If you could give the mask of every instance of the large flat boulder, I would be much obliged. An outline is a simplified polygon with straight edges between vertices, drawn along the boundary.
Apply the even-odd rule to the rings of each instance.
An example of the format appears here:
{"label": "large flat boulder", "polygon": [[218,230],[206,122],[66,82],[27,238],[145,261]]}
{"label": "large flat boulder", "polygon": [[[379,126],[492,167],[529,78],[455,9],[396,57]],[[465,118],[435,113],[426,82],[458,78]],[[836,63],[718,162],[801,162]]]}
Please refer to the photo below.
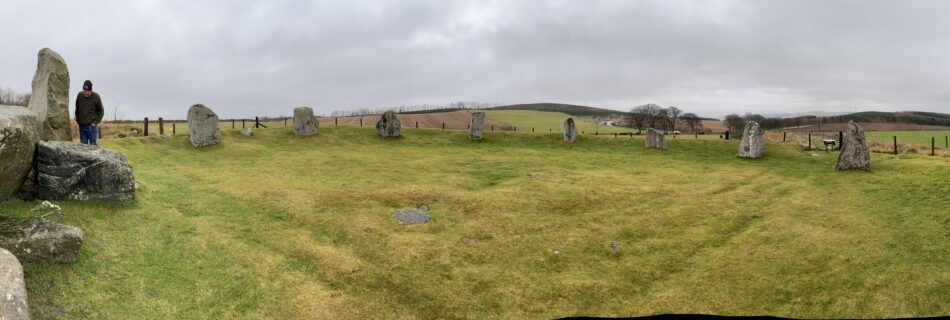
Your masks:
{"label": "large flat boulder", "polygon": [[858,169],[868,171],[871,169],[870,151],[866,140],[863,128],[853,121],[849,121],[847,128],[844,132],[838,160],[836,164],[836,170],[845,170]]}
{"label": "large flat boulder", "polygon": [[400,121],[394,112],[391,110],[385,112],[376,123],[376,128],[380,136],[387,137],[399,137],[401,134],[401,125]]}
{"label": "large flat boulder", "polygon": [[83,239],[83,231],[77,227],[57,223],[41,217],[9,217],[0,215],[0,247],[8,250],[12,253],[21,261],[40,261],[54,263],[74,263],[78,258]]}
{"label": "large flat boulder", "polygon": [[294,109],[293,134],[299,136],[308,136],[317,134],[319,124],[315,119],[313,109],[308,107],[298,107]]}
{"label": "large flat boulder", "polygon": [[64,60],[59,54],[48,48],[44,48],[38,52],[38,60],[36,72],[32,81],[32,94],[27,106],[36,113],[41,123],[41,139],[45,141],[72,141],[70,122],[69,105],[69,87],[70,79],[68,69]]}
{"label": "large flat boulder", "polygon": [[39,122],[36,114],[27,108],[14,106],[0,106],[0,202],[14,196],[32,167],[36,145],[40,137],[39,130]]}
{"label": "large flat boulder", "polygon": [[132,168],[123,154],[97,146],[71,142],[51,141],[39,143],[37,149],[37,184],[40,199],[61,200],[107,200],[114,201],[134,199],[134,180]]}
{"label": "large flat boulder", "polygon": [[7,320],[29,320],[29,315],[23,270],[21,265],[15,256],[7,250],[0,248],[0,319]]}
{"label": "large flat boulder", "polygon": [[763,156],[764,152],[764,146],[765,142],[764,137],[764,131],[756,121],[749,121],[744,128],[738,153],[738,156],[744,158],[759,158]]}
{"label": "large flat boulder", "polygon": [[221,138],[219,124],[219,118],[211,109],[201,104],[196,104],[191,106],[188,112],[187,118],[189,134],[189,139],[193,146],[198,147],[202,147],[220,143]]}

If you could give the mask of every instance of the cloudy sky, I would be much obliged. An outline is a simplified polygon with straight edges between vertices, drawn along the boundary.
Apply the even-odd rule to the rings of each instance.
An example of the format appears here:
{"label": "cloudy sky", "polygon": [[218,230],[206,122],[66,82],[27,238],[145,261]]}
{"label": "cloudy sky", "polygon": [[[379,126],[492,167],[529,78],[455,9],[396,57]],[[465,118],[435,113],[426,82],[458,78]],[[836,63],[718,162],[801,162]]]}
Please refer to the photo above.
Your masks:
{"label": "cloudy sky", "polygon": [[950,112],[950,1],[669,1],[352,1],[233,1],[151,0],[125,1],[4,1],[0,26],[4,39],[0,56],[0,86],[28,92],[39,48],[49,47],[65,57],[72,77],[71,96],[77,93],[83,80],[91,78],[109,110],[127,118],[155,117],[184,118],[189,105],[203,102],[224,118],[291,114],[293,106],[310,106],[323,115],[335,110],[471,101],[494,103],[564,102],[625,110],[644,103],[672,106],[716,118],[728,113],[772,113],[813,111],[922,110]]}

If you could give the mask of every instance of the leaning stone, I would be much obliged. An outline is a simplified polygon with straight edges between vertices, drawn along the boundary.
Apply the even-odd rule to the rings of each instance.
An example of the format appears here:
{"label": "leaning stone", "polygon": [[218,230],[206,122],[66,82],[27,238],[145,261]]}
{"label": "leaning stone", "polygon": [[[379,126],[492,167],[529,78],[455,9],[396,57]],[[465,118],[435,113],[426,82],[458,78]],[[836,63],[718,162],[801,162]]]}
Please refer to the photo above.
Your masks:
{"label": "leaning stone", "polygon": [[40,138],[45,141],[72,141],[70,122],[69,103],[69,89],[70,79],[67,65],[61,56],[47,47],[38,52],[37,70],[32,81],[32,94],[28,103],[29,108],[37,114],[41,125]]}
{"label": "leaning stone", "polygon": [[294,110],[293,134],[299,136],[308,136],[317,134],[319,124],[315,119],[312,108],[306,107],[297,107]]}
{"label": "leaning stone", "polygon": [[242,134],[246,136],[252,136],[253,134],[253,132],[251,128],[242,128],[241,133]]}
{"label": "leaning stone", "polygon": [[469,130],[468,138],[471,140],[483,140],[483,130],[485,118],[485,112],[472,112],[471,115]]}
{"label": "leaning stone", "polygon": [[575,142],[577,136],[577,132],[575,124],[573,118],[567,118],[564,123],[564,129],[563,138],[564,142],[572,143]]}
{"label": "leaning stone", "polygon": [[201,104],[196,104],[191,106],[188,112],[187,118],[190,142],[196,147],[203,147],[220,143],[220,137],[219,118],[211,109]]}
{"label": "leaning stone", "polygon": [[0,248],[0,319],[7,320],[29,320],[29,316],[23,270],[21,265],[15,256],[7,250]]}
{"label": "leaning stone", "polygon": [[665,141],[665,137],[663,133],[659,131],[652,128],[648,128],[646,137],[645,146],[648,149],[656,149],[665,150],[667,149],[667,145]]}
{"label": "leaning stone", "polygon": [[764,153],[764,132],[756,121],[749,121],[745,126],[742,135],[741,142],[739,147],[738,156],[744,158],[760,158]]}
{"label": "leaning stone", "polygon": [[843,139],[838,160],[836,166],[836,170],[840,170],[859,169],[867,171],[871,169],[870,151],[866,141],[863,128],[853,121],[849,121],[847,128],[843,134]]}
{"label": "leaning stone", "polygon": [[113,201],[134,199],[134,183],[133,171],[125,156],[121,153],[96,146],[71,142],[51,141],[39,143],[37,149],[37,183],[40,198],[52,200],[106,200]]}
{"label": "leaning stone", "polygon": [[83,239],[83,231],[77,227],[61,224],[39,217],[14,218],[0,215],[0,247],[7,249],[21,261],[27,262],[32,261],[40,261],[54,263],[74,263],[78,258]]}
{"label": "leaning stone", "polygon": [[399,137],[401,125],[399,120],[395,113],[391,110],[385,112],[380,118],[376,124],[376,128],[380,136],[387,137]]}
{"label": "leaning stone", "polygon": [[430,216],[424,210],[416,208],[408,208],[406,209],[400,209],[393,213],[394,219],[401,225],[408,225],[425,224],[431,220]]}
{"label": "leaning stone", "polygon": [[0,202],[5,200],[16,194],[33,165],[33,160],[36,144],[40,139],[39,126],[39,121],[35,113],[26,108],[13,106],[0,106]]}

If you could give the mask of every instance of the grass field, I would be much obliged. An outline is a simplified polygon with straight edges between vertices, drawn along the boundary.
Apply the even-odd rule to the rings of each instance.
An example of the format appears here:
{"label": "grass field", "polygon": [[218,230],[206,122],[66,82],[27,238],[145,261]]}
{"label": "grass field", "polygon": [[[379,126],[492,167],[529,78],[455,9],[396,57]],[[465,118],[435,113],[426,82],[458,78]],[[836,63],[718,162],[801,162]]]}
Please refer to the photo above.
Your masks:
{"label": "grass field", "polygon": [[[563,145],[560,134],[486,133],[486,142],[469,142],[464,132],[409,128],[400,139],[378,138],[370,127],[324,127],[316,137],[293,137],[288,128],[261,129],[251,138],[227,129],[220,145],[195,150],[185,136],[107,139],[101,145],[126,153],[142,187],[135,201],[123,203],[59,202],[69,212],[54,219],[83,228],[86,239],[77,265],[24,264],[33,318],[149,319],[478,318],[545,319],[568,316],[633,316],[663,313],[709,313],[727,315],[769,315],[810,318],[869,318],[950,315],[950,248],[947,244],[950,227],[950,160],[939,157],[874,154],[872,172],[834,172],[835,153],[797,151],[797,146],[768,143],[765,158],[749,161],[735,157],[739,141],[669,139],[669,151],[643,150],[643,139],[581,136],[575,144]],[[394,209],[428,204],[433,221],[419,226],[398,226],[390,216]],[[35,204],[11,201],[0,204],[0,214],[23,215]],[[612,242],[620,244],[619,252],[609,249]]]}
{"label": "grass field", "polygon": [[950,131],[869,131],[865,133],[867,138],[870,140],[876,140],[891,143],[894,136],[898,138],[898,143],[907,143],[923,145],[929,147],[931,144],[931,137],[937,138],[935,142],[937,148],[945,148],[945,137],[950,136]]}
{"label": "grass field", "polygon": [[[563,132],[563,124],[565,120],[571,116],[567,114],[558,112],[550,112],[523,110],[484,110],[487,119],[512,125],[517,127],[522,131],[529,131],[534,127],[536,132],[548,132],[549,128],[553,132]],[[610,126],[599,126],[592,118],[584,117],[573,117],[579,134],[582,132],[589,133],[599,132],[604,133],[624,132],[637,131],[629,128]]]}

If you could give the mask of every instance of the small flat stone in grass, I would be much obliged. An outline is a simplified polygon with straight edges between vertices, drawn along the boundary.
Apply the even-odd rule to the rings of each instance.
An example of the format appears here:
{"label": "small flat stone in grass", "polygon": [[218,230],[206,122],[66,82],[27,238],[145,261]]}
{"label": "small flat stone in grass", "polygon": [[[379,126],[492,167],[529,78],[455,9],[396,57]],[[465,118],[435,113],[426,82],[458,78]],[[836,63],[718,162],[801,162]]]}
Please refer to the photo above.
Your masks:
{"label": "small flat stone in grass", "polygon": [[615,242],[611,242],[609,246],[610,250],[614,252],[618,252],[619,251],[621,247],[619,242],[613,241]]}
{"label": "small flat stone in grass", "polygon": [[427,214],[425,210],[421,210],[416,208],[408,208],[406,209],[401,209],[394,212],[393,215],[394,219],[401,225],[410,225],[423,224],[428,223],[432,218]]}

